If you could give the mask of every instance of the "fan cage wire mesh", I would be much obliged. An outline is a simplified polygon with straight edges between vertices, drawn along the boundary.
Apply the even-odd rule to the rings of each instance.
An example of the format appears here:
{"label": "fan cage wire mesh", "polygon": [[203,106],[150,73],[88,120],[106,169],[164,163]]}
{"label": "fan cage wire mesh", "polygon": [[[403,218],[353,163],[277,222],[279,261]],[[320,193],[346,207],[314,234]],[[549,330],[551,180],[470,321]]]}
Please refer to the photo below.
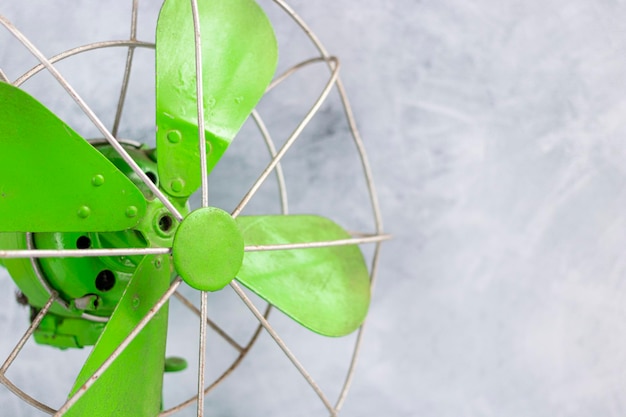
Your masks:
{"label": "fan cage wire mesh", "polygon": [[[267,304],[263,314],[235,281],[230,285],[259,322],[245,346],[240,345],[215,323],[207,317],[206,292],[201,292],[201,309],[197,307],[177,290],[182,281],[178,276],[154,307],[85,384],[57,410],[35,399],[19,388],[5,374],[53,304],[66,302],[51,287],[37,266],[37,259],[44,257],[67,256],[109,256],[170,254],[171,248],[116,249],[84,250],[36,250],[32,245],[32,236],[28,234],[28,250],[0,251],[0,258],[29,258],[41,283],[51,293],[48,301],[35,317],[0,368],[0,383],[27,404],[49,415],[62,416],[82,395],[121,353],[124,349],[172,296],[200,318],[198,393],[175,406],[161,412],[160,417],[170,416],[197,402],[198,417],[204,414],[204,397],[228,377],[243,361],[263,330],[269,334],[315,392],[331,416],[337,416],[345,401],[352,382],[363,338],[366,320],[358,330],[345,379],[334,405],[298,360],[268,321],[271,305]],[[41,62],[11,82],[0,67],[0,80],[18,87],[43,69],[51,73],[105,137],[107,143],[114,147],[143,181],[180,221],[182,217],[165,196],[133,161],[122,146],[123,141],[116,139],[127,93],[135,48],[155,48],[153,43],[139,41],[136,36],[139,0],[133,0],[129,39],[97,42],[69,49],[50,58],[45,57],[9,20],[0,14],[0,23]],[[284,248],[321,247],[336,245],[373,243],[374,247],[370,268],[370,283],[372,290],[376,280],[381,243],[390,237],[383,232],[382,217],[367,155],[343,84],[339,76],[339,60],[329,54],[319,39],[301,17],[284,0],[271,0],[304,32],[319,54],[295,65],[274,79],[266,91],[271,90],[301,69],[317,63],[326,63],[330,77],[319,97],[281,148],[277,150],[271,135],[258,111],[254,110],[251,116],[267,147],[271,162],[232,213],[234,218],[239,214],[269,176],[274,173],[278,186],[282,214],[289,214],[288,200],[281,160],[328,97],[333,88],[337,89],[352,139],[359,157],[369,196],[375,233],[355,233],[353,238],[343,241],[315,242],[293,245]],[[128,49],[124,75],[113,126],[110,132],[53,65],[58,62],[76,55],[99,49],[120,47]],[[226,370],[209,384],[204,383],[204,353],[206,349],[206,326],[211,328],[237,351],[238,355]],[[203,126],[202,84],[200,32],[197,0],[191,0],[196,40],[196,67],[198,107],[198,125]],[[199,139],[202,171],[202,206],[208,206],[208,195],[205,141]],[[102,318],[85,314],[82,318],[102,322]]]}

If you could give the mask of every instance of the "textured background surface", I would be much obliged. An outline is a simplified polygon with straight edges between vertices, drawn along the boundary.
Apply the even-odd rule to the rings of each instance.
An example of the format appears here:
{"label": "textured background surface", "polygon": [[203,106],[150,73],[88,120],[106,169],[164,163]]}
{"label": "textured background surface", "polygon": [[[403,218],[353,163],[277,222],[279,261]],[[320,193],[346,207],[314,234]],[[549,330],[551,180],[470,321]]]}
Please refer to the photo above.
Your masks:
{"label": "textured background surface", "polygon": [[[396,238],[384,247],[379,279],[357,379],[342,416],[621,416],[626,415],[625,378],[626,258],[625,132],[626,4],[621,1],[575,1],[416,0],[342,2],[292,2],[334,54],[343,58],[343,76],[371,158],[388,231]],[[352,187],[350,148],[337,139],[346,133],[335,103],[325,108],[304,144],[293,149],[294,162],[288,169],[294,211],[338,212],[339,219],[351,227],[367,228],[369,212],[363,208],[358,187]],[[266,337],[234,377],[208,398],[209,415],[257,415],[304,416],[325,414]],[[0,13],[14,20],[48,55],[96,39],[127,37],[128,2],[44,1],[0,1]],[[76,370],[67,357],[79,360],[84,352],[65,353],[29,346],[21,363],[9,374],[19,385],[57,405]],[[102,87],[119,84],[124,53],[104,54],[101,63],[76,72],[83,59],[59,66],[109,124],[118,88]],[[314,339],[278,316],[278,326],[306,363],[318,369],[316,375],[332,392],[347,350],[343,342]],[[136,99],[124,122],[125,135],[145,139],[152,132],[149,53],[131,83]],[[0,273],[3,291],[0,301],[0,355],[8,351],[25,323],[26,312],[14,305],[12,281]],[[53,83],[33,82],[28,88],[87,137],[96,133]],[[282,97],[268,98],[268,108],[274,108],[271,128],[288,132],[298,107],[313,92],[306,87],[286,86]],[[238,145],[228,166],[216,174],[243,184],[259,163],[246,145]],[[34,62],[0,30],[0,65],[12,79]],[[313,53],[298,47],[293,25],[277,23],[285,37],[285,63]],[[226,295],[213,301],[213,313],[231,321],[235,333],[239,328],[239,316],[231,312]],[[227,208],[237,199],[238,186],[214,180],[215,193]],[[30,415],[7,393],[0,390],[0,406],[8,416]],[[140,39],[151,39],[155,7],[149,6],[141,17]],[[267,208],[272,200],[271,189],[251,210]],[[169,346],[176,354],[184,350],[181,336]],[[176,325],[181,330],[196,328],[192,320]],[[316,186],[325,198],[311,191]]]}

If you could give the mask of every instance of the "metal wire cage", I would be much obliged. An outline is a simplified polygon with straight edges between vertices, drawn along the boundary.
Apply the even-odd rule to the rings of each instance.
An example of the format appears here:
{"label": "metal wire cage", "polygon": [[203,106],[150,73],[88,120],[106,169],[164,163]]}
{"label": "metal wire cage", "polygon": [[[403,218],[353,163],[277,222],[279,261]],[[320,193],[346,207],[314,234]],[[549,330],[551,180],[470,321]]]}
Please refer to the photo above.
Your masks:
{"label": "metal wire cage", "polygon": [[[389,237],[384,233],[379,206],[365,149],[341,78],[339,59],[329,54],[323,44],[301,17],[283,0],[271,0],[262,5],[274,19],[286,19],[306,37],[313,54],[297,60],[295,64],[283,63],[283,69],[268,87],[266,94],[276,91],[276,98],[266,98],[252,114],[247,127],[250,136],[260,137],[266,149],[262,167],[239,197],[231,214],[235,217],[248,207],[254,197],[261,201],[254,209],[263,210],[269,204],[261,196],[265,191],[264,184],[273,182],[273,201],[278,203],[278,212],[284,214],[291,212],[287,173],[301,174],[304,164],[297,159],[311,152],[311,147],[289,152],[296,143],[313,137],[336,136],[341,145],[331,149],[321,149],[331,163],[344,164],[345,159],[334,154],[333,150],[350,152],[358,164],[362,189],[356,186],[361,199],[353,204],[367,205],[368,218],[359,218],[353,223],[365,227],[364,231],[353,232],[351,238],[341,241],[312,242],[280,248],[285,249],[339,245],[365,245],[369,259],[370,283],[374,286],[381,242]],[[198,340],[185,344],[198,347],[197,384],[196,393],[168,405],[167,393],[162,416],[173,415],[195,404],[198,416],[204,415],[206,396],[225,381],[243,362],[263,335],[268,335],[315,393],[323,413],[333,416],[338,415],[344,404],[354,376],[365,324],[348,341],[352,346],[344,361],[348,363],[336,394],[332,397],[325,391],[280,335],[280,324],[270,323],[269,314],[272,308],[269,304],[261,303],[234,281],[230,285],[231,296],[247,307],[255,323],[243,342],[241,334],[234,335],[220,323],[220,317],[207,317],[207,292],[201,292],[199,305],[191,300],[191,289],[185,287],[180,278],[175,279],[151,311],[119,346],[101,368],[70,398],[58,398],[62,406],[54,407],[27,393],[31,387],[20,386],[7,372],[19,368],[19,356],[39,324],[54,303],[65,303],[40,273],[43,284],[49,289],[49,301],[34,318],[22,336],[5,335],[2,339],[16,343],[0,368],[0,381],[8,390],[0,395],[12,395],[44,414],[59,416],[64,414],[98,378],[161,308],[172,298],[200,319]],[[154,49],[154,42],[139,40],[138,23],[141,9],[139,0],[131,0],[129,38],[85,43],[47,57],[0,10],[0,24],[39,62],[16,77],[9,77],[10,71],[4,71],[8,63],[0,61],[0,80],[18,87],[42,74],[51,74],[54,80],[77,105],[98,133],[96,141],[107,141],[133,168],[133,162],[121,146],[134,143],[122,139],[125,110],[134,98],[130,90],[132,76],[136,71],[137,51]],[[88,59],[92,52],[107,49],[125,52],[125,66],[119,71],[122,77],[116,104],[107,103],[114,111],[111,123],[104,123],[90,105],[64,76],[64,65],[71,65],[78,57]],[[304,86],[291,89],[311,89],[309,76],[323,81],[314,96],[313,104],[304,110],[291,130],[280,132],[281,112],[267,110],[281,101],[280,88],[300,74],[308,74],[300,79]],[[39,250],[30,245],[28,250],[0,251],[0,258],[30,258],[33,265],[37,265],[37,258],[52,257],[170,254],[172,248],[130,249],[110,249],[70,251]],[[210,378],[205,377],[208,328],[233,352],[222,369]],[[206,208],[209,198],[209,184],[206,173],[206,160],[201,160],[203,179],[201,192],[194,197],[192,203]],[[139,168],[136,172],[177,219],[182,217],[163,194]],[[331,119],[345,127],[334,132],[314,119],[320,112],[330,114]],[[350,204],[345,205],[343,214],[334,213],[335,202],[325,204],[333,209],[331,215],[351,219]],[[346,185],[356,173],[341,167],[329,175],[347,175]],[[202,97],[202,64],[197,67],[198,97]],[[318,196],[297,198],[296,211]],[[26,369],[18,371],[20,381],[37,378]],[[191,0],[196,33],[199,32],[196,0]],[[203,102],[198,104],[198,125],[203,126]],[[297,181],[313,188],[311,176],[303,176]],[[291,96],[284,106],[288,107],[303,98]],[[279,119],[268,123],[262,115],[266,113]],[[197,57],[200,53],[199,35],[195,37]],[[277,248],[264,247],[245,250],[272,250]],[[172,314],[171,320],[189,320]],[[286,39],[295,36],[287,30]],[[327,175],[322,181],[329,188]],[[294,152],[295,160],[290,163],[289,158]],[[144,132],[138,136],[150,137]],[[244,148],[239,156],[247,152]]]}

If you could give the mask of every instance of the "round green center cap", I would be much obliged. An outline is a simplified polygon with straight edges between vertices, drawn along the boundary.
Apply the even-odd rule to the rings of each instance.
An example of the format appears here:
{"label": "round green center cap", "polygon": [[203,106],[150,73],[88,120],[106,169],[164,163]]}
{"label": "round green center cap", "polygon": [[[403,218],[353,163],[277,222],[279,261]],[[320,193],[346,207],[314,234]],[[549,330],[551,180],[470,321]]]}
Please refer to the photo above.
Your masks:
{"label": "round green center cap", "polygon": [[173,250],[173,261],[177,272],[188,285],[201,291],[216,291],[222,289],[234,279],[242,265],[244,252],[244,243],[242,234],[234,219],[226,212],[217,208],[209,207],[196,210],[188,215],[179,226],[174,237]]}

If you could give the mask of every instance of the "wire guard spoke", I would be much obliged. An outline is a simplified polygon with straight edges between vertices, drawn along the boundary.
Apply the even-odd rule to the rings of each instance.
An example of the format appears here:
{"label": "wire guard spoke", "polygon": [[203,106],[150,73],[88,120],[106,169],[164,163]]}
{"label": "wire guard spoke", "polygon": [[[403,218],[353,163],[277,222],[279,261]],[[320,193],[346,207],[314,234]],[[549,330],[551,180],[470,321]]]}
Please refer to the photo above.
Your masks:
{"label": "wire guard spoke", "polygon": [[50,309],[51,307],[58,297],[57,293],[53,292],[50,298],[36,316],[27,330],[0,368],[0,382],[21,399],[31,405],[48,414],[52,414],[56,411],[48,406],[36,400],[21,390],[6,378],[5,374],[11,365],[15,360],[28,340],[32,335]]}
{"label": "wire guard spoke", "polygon": [[[358,330],[357,339],[355,343],[352,356],[346,377],[341,391],[335,406],[335,409],[337,413],[341,410],[346,399],[348,392],[353,380],[357,362],[359,357],[360,351],[362,344],[364,332],[368,321],[365,321]],[[378,242],[374,252],[370,276],[370,286],[373,290],[374,287],[378,269],[380,251],[382,242]]]}
{"label": "wire guard spoke", "polygon": [[27,330],[14,349],[7,358],[3,365],[0,368],[0,374],[4,375],[19,353],[22,349],[29,338],[30,338],[45,316],[58,296],[58,293],[54,292],[44,306],[39,312],[36,316]]}
{"label": "wire guard spoke", "polygon": [[276,167],[286,153],[295,142],[301,133],[317,112],[328,96],[333,86],[337,80],[340,66],[337,58],[330,57],[326,59],[333,65],[332,74],[324,89],[312,107],[290,136],[282,147],[241,201],[231,214],[233,217],[237,217],[249,202],[270,174]]}
{"label": "wire guard spoke", "polygon": [[[347,94],[340,78],[337,79],[337,87],[348,123],[353,141],[359,155],[368,190],[377,234],[383,234],[383,224],[379,201],[374,183],[370,164],[366,154],[364,144],[357,126]],[[329,54],[319,39],[299,15],[283,0],[273,0],[276,5],[285,11],[285,12],[306,34],[318,51],[322,57],[328,58]],[[360,349],[362,339],[360,330],[355,346],[353,358],[349,367],[345,382],[339,397],[336,409],[341,409],[346,396],[350,388],[356,367],[356,358]],[[381,243],[377,243],[370,271],[370,285],[372,292],[375,286],[378,267],[378,262]],[[329,68],[332,72],[333,67],[329,64]],[[362,329],[366,322],[362,324]]]}
{"label": "wire guard spoke", "polygon": [[[255,330],[249,341],[232,364],[211,384],[204,389],[204,395],[206,395],[222,382],[240,365],[249,352],[252,347],[256,342],[263,328],[260,323]],[[196,402],[198,397],[195,394],[194,396],[176,406],[162,412],[158,417],[166,417],[172,415]],[[268,304],[263,316],[267,319],[272,309],[272,306]]]}
{"label": "wire guard spoke", "polygon": [[60,417],[72,407],[98,379],[111,365],[124,350],[135,338],[168,301],[178,288],[182,282],[181,278],[177,277],[172,283],[166,292],[157,302],[131,332],[93,374],[76,392],[53,416]]}
{"label": "wire guard spoke", "polygon": [[180,213],[164,194],[150,179],[130,156],[119,142],[112,135],[93,111],[84,101],[67,81],[42,53],[7,19],[0,15],[0,23],[8,29],[10,33],[24,45],[46,68],[57,80],[93,123],[104,136],[109,143],[131,168],[134,172],[155,195],[178,221],[182,221],[182,216]]}
{"label": "wire guard spoke", "polygon": [[[214,330],[221,337],[236,350],[240,353],[246,349],[239,344],[221,328],[215,323],[207,317],[206,324]],[[178,292],[176,292],[173,296],[181,302],[190,310],[196,314],[200,318],[201,316],[201,311],[191,303],[188,299]]]}
{"label": "wire guard spoke", "polygon": [[[253,119],[265,141],[269,154],[272,159],[276,157],[276,150],[274,142],[263,120],[255,108],[252,112]],[[279,190],[281,207],[281,213],[287,215],[289,210],[288,207],[288,199],[284,175],[282,165],[278,163],[275,170]]]}
{"label": "wire guard spoke", "polygon": [[[366,180],[373,212],[377,233],[382,233],[383,225],[379,202],[374,184],[369,161],[366,154],[364,145],[359,131],[341,78],[337,77],[337,87],[349,125],[352,137],[360,157],[363,170]],[[285,12],[305,33],[314,45],[324,60],[330,60],[330,55],[319,39],[299,15],[283,0],[272,0],[275,4],[285,11]],[[333,66],[329,61],[328,65],[330,70],[333,71]]]}
{"label": "wire guard spoke", "polygon": [[107,257],[141,255],[161,255],[171,253],[171,248],[126,248],[124,249],[79,249],[75,250],[71,249],[57,250],[38,249],[24,250],[0,250],[0,259],[33,258],[71,258],[94,257]]}
{"label": "wire guard spoke", "polygon": [[206,332],[207,324],[206,326],[207,316],[207,292],[201,290],[201,306],[200,329],[199,357],[197,395],[197,416],[202,417],[204,414],[204,389],[205,373],[206,351]]}
{"label": "wire guard spoke", "polygon": [[236,293],[250,310],[265,329],[279,346],[284,353],[305,379],[319,397],[331,414],[333,416],[337,415],[333,407],[321,389],[311,376],[286,345],[266,319],[259,311],[237,283],[234,280],[230,285]]}
{"label": "wire guard spoke", "polygon": [[[135,45],[130,45],[128,49],[126,63],[122,85],[113,127],[111,132],[114,137],[117,137],[127,91],[133,60],[135,48]],[[131,22],[130,37],[134,42],[136,39],[137,27],[138,5],[139,0],[133,0],[131,16]]]}
{"label": "wire guard spoke", "polygon": [[362,237],[346,239],[315,242],[307,242],[287,244],[265,245],[253,245],[244,247],[246,252],[283,250],[302,249],[317,248],[353,245],[369,243],[375,243],[391,239],[390,235],[382,234],[384,235],[374,235]]}
{"label": "wire guard spoke", "polygon": [[[200,163],[202,198],[201,207],[208,207],[208,174],[206,150],[204,110],[203,84],[201,30],[197,0],[191,0],[191,5],[194,29],[195,56],[196,74],[196,96],[198,128],[198,136]],[[198,417],[203,417],[204,413],[204,389],[205,373],[206,351],[207,294],[205,291],[201,291],[201,302],[199,355],[197,395],[198,395],[197,414]]]}
{"label": "wire guard spoke", "polygon": [[198,137],[200,157],[200,168],[202,184],[202,207],[208,207],[208,173],[206,151],[205,129],[204,108],[203,76],[202,63],[202,44],[200,23],[197,0],[191,0],[191,5],[193,18],[194,30],[195,55],[196,77],[196,97],[197,109],[198,131]]}
{"label": "wire guard spoke", "polygon": [[[44,290],[52,297],[56,292],[49,283],[44,274],[39,263],[35,257],[30,257],[30,264],[37,279]],[[108,322],[108,317],[102,317],[83,312],[80,317],[90,321],[101,322]],[[34,241],[32,233],[26,233],[27,250],[34,250]],[[55,301],[66,310],[70,310],[71,308],[67,302],[61,298],[57,296]],[[21,253],[21,251],[17,251],[14,253]]]}

